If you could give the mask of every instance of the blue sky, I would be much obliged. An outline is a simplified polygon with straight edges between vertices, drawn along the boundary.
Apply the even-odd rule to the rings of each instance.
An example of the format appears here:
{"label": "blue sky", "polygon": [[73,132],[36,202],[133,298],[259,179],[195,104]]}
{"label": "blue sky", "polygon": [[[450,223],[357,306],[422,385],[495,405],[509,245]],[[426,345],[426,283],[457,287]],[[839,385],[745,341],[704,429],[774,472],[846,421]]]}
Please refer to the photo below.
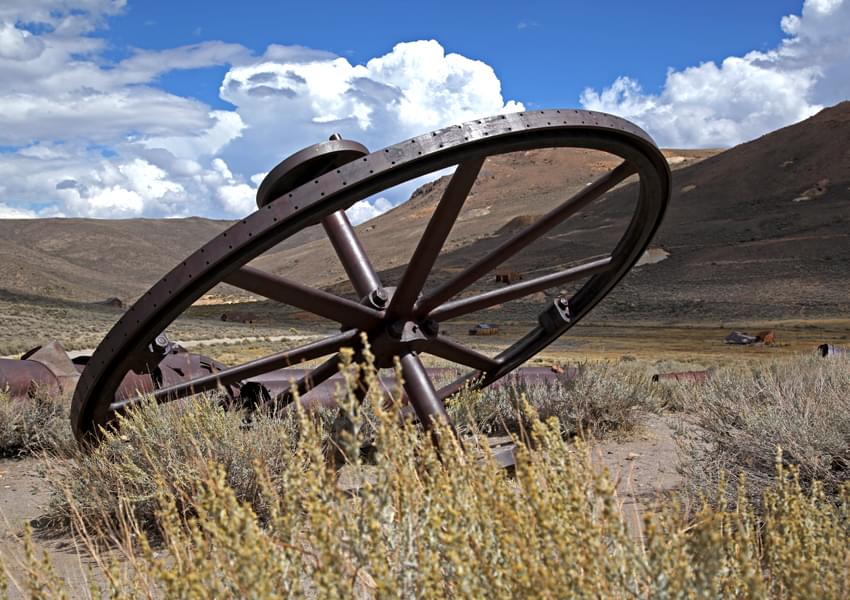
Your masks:
{"label": "blue sky", "polygon": [[[787,0],[688,2],[631,2],[627,1],[502,3],[496,2],[417,2],[415,12],[404,8],[405,2],[266,2],[247,0],[237,2],[168,2],[148,0],[129,4],[124,14],[110,20],[105,33],[119,55],[134,47],[166,49],[209,39],[240,43],[259,54],[271,43],[299,45],[322,49],[359,62],[388,53],[397,42],[435,38],[448,51],[487,62],[498,73],[504,97],[520,99],[528,106],[575,106],[584,87],[603,87],[623,74],[640,80],[648,92],[661,89],[668,68],[679,69],[704,62],[775,47],[784,36],[778,25],[781,18],[800,9],[800,2]],[[224,68],[165,76],[161,84],[176,93],[195,96],[216,107],[227,107],[217,94]]]}
{"label": "blue sky", "polygon": [[[807,117],[850,96],[850,0],[783,0],[748,2],[549,2],[303,3],[106,0],[3,0],[0,4],[0,194],[0,218],[83,216],[106,218],[204,216],[233,219],[253,210],[255,189],[265,173],[288,154],[337,131],[376,150],[407,137],[475,117],[530,108],[578,107],[615,113],[636,122],[665,147],[727,147]],[[414,183],[359,204],[349,211],[356,222],[371,218],[406,198]]]}
{"label": "blue sky", "polygon": [[[575,2],[426,2],[416,3],[415,10],[405,9],[405,2],[287,2],[239,1],[236,15],[233,2],[220,2],[148,0],[129,4],[124,14],[110,20],[105,34],[113,45],[116,55],[126,54],[130,48],[164,49],[213,39],[242,44],[259,54],[271,43],[299,45],[326,50],[359,62],[387,53],[400,41],[435,39],[448,51],[487,62],[498,73],[504,97],[520,99],[529,107],[574,106],[585,87],[602,87],[624,74],[640,80],[647,91],[657,92],[664,83],[666,71],[776,46],[784,35],[778,25],[781,18],[801,9],[799,0],[778,0],[690,2],[672,1],[638,2],[621,1]],[[227,107],[216,93],[225,69],[211,69],[194,73],[177,73],[163,77],[162,86],[176,93],[195,96],[216,107]]]}

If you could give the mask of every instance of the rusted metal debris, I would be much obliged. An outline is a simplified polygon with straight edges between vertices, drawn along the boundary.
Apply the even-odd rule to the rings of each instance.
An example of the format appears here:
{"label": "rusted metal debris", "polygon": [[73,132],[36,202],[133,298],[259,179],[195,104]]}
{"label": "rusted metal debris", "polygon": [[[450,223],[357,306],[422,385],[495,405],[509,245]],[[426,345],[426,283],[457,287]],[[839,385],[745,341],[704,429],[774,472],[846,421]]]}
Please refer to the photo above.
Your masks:
{"label": "rusted metal debris", "polygon": [[818,346],[818,352],[821,357],[829,358],[834,357],[850,357],[850,348],[825,343]]}
{"label": "rusted metal debris", "polygon": [[468,334],[471,335],[486,336],[499,334],[499,328],[496,324],[480,323],[475,326],[469,329]]}
{"label": "rusted metal debris", "polygon": [[739,345],[748,345],[755,344],[772,345],[776,343],[774,330],[764,330],[755,335],[751,335],[738,331],[734,331],[727,335],[724,341],[726,344]]}
{"label": "rusted metal debris", "polygon": [[[166,356],[153,339],[213,286],[223,283],[338,323],[339,333],[233,367],[213,368],[187,379],[151,381],[156,389],[150,395],[162,403],[213,389],[242,387],[252,380],[307,361],[325,359],[294,383],[305,399],[336,374],[342,348],[353,348],[356,358],[362,354],[364,333],[378,368],[389,368],[400,360],[406,396],[424,427],[431,427],[435,418],[449,420],[445,405],[465,387],[480,389],[496,383],[568,331],[601,301],[642,256],[661,221],[670,196],[670,171],[665,158],[645,131],[620,118],[592,111],[556,109],[493,116],[434,131],[371,153],[360,143],[335,137],[295,153],[271,170],[257,191],[258,210],[221,233],[168,273],[132,306],[98,346],[80,377],[72,402],[71,423],[78,440],[95,441],[98,428],[112,425],[119,410],[145,398],[142,394],[127,394],[124,379],[155,373]],[[488,155],[545,148],[585,148],[609,153],[623,159],[619,166],[565,199],[561,205],[517,231],[507,232],[503,243],[436,286],[426,289],[426,281]],[[576,262],[576,266],[481,293],[462,293],[574,214],[589,210],[593,202],[633,175],[639,177],[631,222],[608,256]],[[381,279],[343,211],[357,202],[399,184],[452,166],[456,167],[399,281],[393,286]],[[268,250],[311,225],[321,225],[341,261],[357,299],[352,300],[246,265]],[[527,333],[493,357],[455,341],[440,330],[444,321],[569,284],[574,293],[546,302]],[[418,357],[423,352],[469,369],[439,389]],[[292,401],[288,389],[270,398],[278,404]]]}
{"label": "rusted metal debris", "polygon": [[[70,394],[91,357],[85,356],[70,358],[59,342],[54,341],[26,352],[20,359],[0,359],[0,390],[4,390],[13,398],[32,397],[39,393],[58,394]],[[128,373],[115,395],[122,398],[134,397],[140,394],[151,394],[164,387],[179,385],[227,370],[227,366],[207,356],[189,352],[179,344],[170,342],[163,336],[159,336],[162,357],[154,370],[145,374]],[[217,389],[226,405],[253,408],[258,405],[289,393],[294,384],[310,374],[310,369],[285,368],[271,371]],[[550,385],[571,380],[578,375],[576,368],[525,367],[494,383],[492,387],[539,385]],[[345,383],[339,372],[314,386],[308,383],[302,404],[308,409],[337,407],[341,387]],[[406,403],[405,391],[398,389],[398,379],[394,376],[379,377],[379,384],[387,398],[399,397]],[[445,368],[425,369],[429,379],[449,381],[457,376],[457,369]]]}
{"label": "rusted metal debris", "polygon": [[497,272],[495,278],[495,282],[510,284],[514,283],[523,279],[522,274],[516,271],[503,271],[501,272]]}

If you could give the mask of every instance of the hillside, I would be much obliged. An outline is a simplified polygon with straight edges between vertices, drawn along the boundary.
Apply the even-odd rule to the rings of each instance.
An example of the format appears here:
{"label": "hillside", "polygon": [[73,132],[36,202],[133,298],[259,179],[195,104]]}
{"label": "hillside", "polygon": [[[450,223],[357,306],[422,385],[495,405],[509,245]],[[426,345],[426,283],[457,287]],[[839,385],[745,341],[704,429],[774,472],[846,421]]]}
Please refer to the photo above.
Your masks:
{"label": "hillside", "polygon": [[[669,210],[652,246],[670,254],[665,260],[636,268],[593,314],[600,317],[678,322],[771,319],[805,319],[843,316],[850,313],[850,144],[850,102],[844,102],[798,124],[777,131],[673,172],[674,189]],[[508,266],[523,273],[540,275],[576,259],[609,252],[626,225],[636,185],[627,183],[607,195],[584,214],[577,215],[511,261]],[[436,280],[458,269],[504,240],[512,228],[508,228],[444,257]],[[532,167],[519,163],[510,178],[532,179]]]}
{"label": "hillside", "polygon": [[[717,322],[752,319],[800,319],[844,316],[850,312],[850,118],[850,103],[844,102],[807,120],[723,152],[708,150],[665,150],[673,170],[674,192],[666,218],[653,244],[654,260],[632,272],[594,314],[603,318],[676,322]],[[137,220],[120,221],[70,220],[0,221],[0,288],[17,293],[89,301],[115,296],[131,300],[192,251],[227,226],[227,222],[193,219],[159,221]],[[442,281],[614,166],[617,158],[591,151],[555,149],[495,156],[487,160],[428,285]],[[628,220],[636,184],[628,180],[585,212],[571,219],[505,265],[528,276],[544,274],[576,260],[609,252]],[[449,178],[444,177],[418,188],[409,201],[357,228],[362,240],[389,286],[397,280]],[[253,262],[258,267],[322,287],[350,292],[341,267],[319,228],[304,231]],[[488,312],[486,319],[510,319],[534,307],[521,305]],[[495,288],[495,281],[481,281],[479,289]]]}
{"label": "hillside", "polygon": [[136,219],[122,220],[64,219],[0,220],[0,289],[19,294],[67,300],[96,301],[111,297],[118,297],[125,301],[135,298],[191,252],[227,227],[230,223],[199,218],[181,219]]}

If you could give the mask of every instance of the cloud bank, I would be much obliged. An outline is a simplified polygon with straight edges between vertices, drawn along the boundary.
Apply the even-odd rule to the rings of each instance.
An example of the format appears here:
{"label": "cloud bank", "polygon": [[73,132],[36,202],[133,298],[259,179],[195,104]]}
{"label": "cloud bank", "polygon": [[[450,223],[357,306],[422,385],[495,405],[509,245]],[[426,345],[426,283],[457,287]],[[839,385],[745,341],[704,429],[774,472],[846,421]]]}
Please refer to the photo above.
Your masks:
{"label": "cloud bank", "polygon": [[[339,132],[374,149],[436,127],[502,111],[523,110],[520,103],[502,100],[500,82],[488,64],[446,51],[436,40],[399,43],[390,52],[359,65],[327,52],[295,46],[271,45],[258,57],[241,45],[212,41],[158,51],[138,50],[122,62],[110,63],[103,57],[107,41],[91,32],[125,7],[123,2],[102,0],[13,0],[0,7],[0,157],[0,218],[51,216],[128,217],[198,215],[238,218],[255,209],[254,194],[262,175],[290,153]],[[172,94],[157,87],[157,78],[170,71],[218,66],[229,68],[220,85],[219,96],[231,104],[233,110],[215,110],[199,100]],[[386,197],[353,206],[349,214],[357,222],[368,219],[392,207]]]}
{"label": "cloud bank", "polygon": [[588,88],[582,93],[581,102],[584,107],[620,115],[636,122],[648,130],[661,145],[675,147],[718,147],[731,146],[808,117],[827,106],[850,97],[850,3],[846,0],[805,0],[801,14],[785,16],[780,24],[785,37],[779,46],[766,52],[752,51],[740,57],[731,55],[719,64],[708,62],[679,71],[669,70],[664,87],[659,94],[646,94],[638,81],[626,76],[620,77],[601,91]]}
{"label": "cloud bank", "polygon": [[[271,45],[259,56],[241,45],[212,41],[161,50],[136,49],[124,61],[109,61],[102,26],[124,9],[124,0],[4,0],[0,6],[0,191],[0,219],[48,216],[127,217],[168,217],[198,215],[227,218],[240,217],[254,210],[254,193],[264,174],[288,154],[337,132],[375,149],[432,129],[494,113],[524,110],[521,103],[503,98],[499,78],[487,63],[447,51],[434,39],[400,43],[385,54],[358,64],[329,52],[297,46]],[[850,0],[806,0],[799,15],[789,15],[779,24],[786,37],[778,47],[668,73],[664,88],[656,94],[646,93],[636,80],[622,76],[601,91],[586,89],[580,99],[585,107],[623,115],[643,125],[664,146],[728,146],[805,118],[826,105],[850,97]],[[168,72],[213,67],[227,67],[217,92],[230,108],[214,109],[202,101],[170,93],[157,85],[160,77]],[[388,210],[411,191],[412,185],[354,205],[348,212],[357,223]]]}

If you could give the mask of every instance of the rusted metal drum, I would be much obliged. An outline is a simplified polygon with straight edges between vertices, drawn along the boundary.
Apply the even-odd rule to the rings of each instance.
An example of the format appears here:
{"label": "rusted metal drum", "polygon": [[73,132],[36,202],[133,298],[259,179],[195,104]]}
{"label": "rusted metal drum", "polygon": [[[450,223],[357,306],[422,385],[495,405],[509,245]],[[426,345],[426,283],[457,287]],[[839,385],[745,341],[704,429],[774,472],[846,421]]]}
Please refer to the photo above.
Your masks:
{"label": "rusted metal drum", "polygon": [[60,382],[50,369],[40,362],[30,360],[0,359],[0,392],[8,393],[12,397],[23,397],[30,396],[37,392],[42,392],[54,394],[61,392]]}

